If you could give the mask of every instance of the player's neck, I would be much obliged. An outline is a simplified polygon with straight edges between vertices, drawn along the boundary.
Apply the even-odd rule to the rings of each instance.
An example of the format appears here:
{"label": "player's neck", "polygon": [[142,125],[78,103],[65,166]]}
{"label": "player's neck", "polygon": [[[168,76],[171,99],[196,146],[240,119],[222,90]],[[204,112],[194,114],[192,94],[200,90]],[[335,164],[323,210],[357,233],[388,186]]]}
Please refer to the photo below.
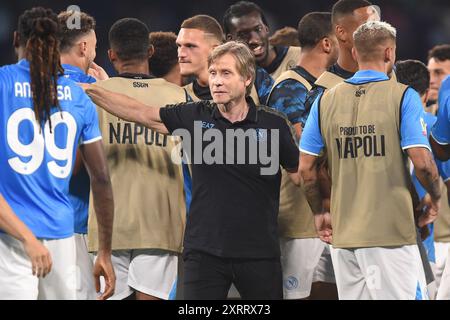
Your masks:
{"label": "player's neck", "polygon": [[354,73],[354,72],[358,71],[358,63],[354,60],[352,55],[351,52],[340,46],[339,56],[337,62],[340,67],[346,71]]}
{"label": "player's neck", "polygon": [[123,61],[117,62],[115,66],[116,70],[119,74],[129,73],[134,74],[142,74],[149,75],[150,73],[147,59],[142,61]]}
{"label": "player's neck", "polygon": [[377,71],[383,73],[387,75],[388,72],[386,63],[383,61],[378,62],[374,61],[375,62],[359,62],[359,70],[370,70]]}
{"label": "player's neck", "polygon": [[317,53],[312,50],[308,51],[302,52],[299,59],[298,66],[303,68],[316,78],[318,78],[322,73],[326,71],[327,67],[327,57]]}
{"label": "player's neck", "polygon": [[163,78],[167,81],[175,84],[179,86],[182,86],[182,77],[180,73],[179,65],[177,63]]}
{"label": "player's neck", "polygon": [[220,111],[223,117],[227,119],[231,122],[233,123],[238,121],[242,121],[247,115],[249,108],[249,107],[245,99],[245,95],[244,95],[238,99],[230,101],[229,103],[223,104],[218,104],[219,111]]}
{"label": "player's neck", "polygon": [[263,68],[266,68],[270,66],[276,58],[276,52],[274,47],[269,45],[268,52],[266,59],[260,63],[258,65]]}
{"label": "player's neck", "polygon": [[25,48],[23,47],[18,47],[16,50],[17,55],[18,57],[18,61],[23,60],[21,59],[26,59],[26,55]]}
{"label": "player's neck", "polygon": [[84,59],[80,58],[69,53],[67,54],[61,54],[61,64],[66,64],[74,66],[79,68],[84,71],[83,72],[87,73],[88,69],[88,68],[84,63]]}

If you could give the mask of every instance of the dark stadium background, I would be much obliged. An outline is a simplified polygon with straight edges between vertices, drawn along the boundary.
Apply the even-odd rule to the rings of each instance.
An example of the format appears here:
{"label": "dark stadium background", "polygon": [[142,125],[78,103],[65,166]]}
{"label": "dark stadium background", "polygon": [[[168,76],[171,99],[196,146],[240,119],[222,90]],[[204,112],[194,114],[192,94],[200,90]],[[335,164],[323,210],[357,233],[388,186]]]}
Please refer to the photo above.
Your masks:
{"label": "dark stadium background", "polygon": [[[27,0],[0,0],[0,65],[8,64],[16,62],[12,46],[12,33],[16,29],[18,16],[26,9],[39,5],[52,8],[56,12],[64,10],[70,5],[76,4],[84,11],[94,16],[97,21],[97,30],[98,45],[96,62],[103,66],[109,73],[113,73],[112,68],[108,61],[106,51],[108,47],[107,35],[109,28],[117,19],[125,17],[135,17],[144,21],[149,27],[151,31],[172,31],[177,32],[180,25],[184,19],[197,14],[209,14],[221,22],[223,13],[229,5],[238,1],[228,0],[199,0],[195,1],[165,0],[131,0],[89,1],[43,0],[39,1]],[[398,59],[407,59],[412,58],[426,61],[427,51],[434,45],[444,43],[450,43],[450,1],[446,0],[372,0],[373,4],[380,6],[383,20],[389,22],[398,29],[398,44],[397,55]],[[312,11],[330,11],[335,0],[262,0],[257,2],[265,12],[270,25],[271,33],[280,28],[286,26],[296,27],[299,19],[305,14]]]}

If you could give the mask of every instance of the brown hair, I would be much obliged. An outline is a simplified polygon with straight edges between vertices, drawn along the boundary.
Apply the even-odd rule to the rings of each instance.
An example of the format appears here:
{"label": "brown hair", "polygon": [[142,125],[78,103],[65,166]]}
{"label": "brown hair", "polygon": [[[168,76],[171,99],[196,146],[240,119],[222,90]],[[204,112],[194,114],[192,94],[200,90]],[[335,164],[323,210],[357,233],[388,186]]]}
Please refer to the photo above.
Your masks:
{"label": "brown hair", "polygon": [[207,15],[197,15],[183,21],[181,28],[191,29],[195,29],[203,31],[210,36],[211,36],[220,43],[223,43],[224,41],[223,31],[218,21],[212,17]]}
{"label": "brown hair", "polygon": [[216,47],[210,54],[208,58],[208,68],[216,60],[226,54],[230,54],[234,56],[236,62],[236,66],[238,71],[243,78],[247,78],[250,77],[252,81],[246,89],[246,96],[249,96],[251,92],[255,78],[256,69],[255,60],[253,55],[248,46],[240,42],[231,41]]}
{"label": "brown hair", "polygon": [[41,126],[43,120],[49,120],[50,132],[52,129],[50,115],[50,109],[54,106],[60,109],[59,102],[57,98],[57,84],[58,76],[64,73],[60,62],[59,41],[59,26],[57,16],[51,9],[47,9],[40,7],[36,7],[24,12],[19,18],[18,27],[19,41],[19,45],[24,46],[26,50],[26,58],[29,62],[30,66],[31,90],[32,94],[34,112],[38,122]]}
{"label": "brown hair", "polygon": [[442,62],[446,60],[450,60],[450,45],[448,44],[444,44],[440,45],[437,45],[432,48],[428,53],[428,60],[431,60],[429,59],[434,58],[439,61]]}
{"label": "brown hair", "polygon": [[270,44],[274,46],[295,46],[299,47],[300,45],[298,38],[298,32],[295,28],[291,27],[284,27],[284,28],[277,30],[269,39]]}
{"label": "brown hair", "polygon": [[[61,43],[60,48],[61,52],[65,52],[72,48],[76,42],[81,36],[85,35],[91,31],[91,30],[95,30],[96,24],[95,19],[91,16],[83,12],[67,11],[63,11],[58,14],[58,19],[60,24],[61,32],[61,37],[60,39]],[[69,28],[68,24],[68,20],[72,18],[74,14],[79,14],[80,22],[79,28]]]}
{"label": "brown hair", "polygon": [[169,73],[172,69],[172,68],[178,64],[178,58],[176,40],[177,37],[175,33],[171,32],[152,32],[149,37],[150,43],[154,48],[154,53],[150,59],[149,62],[150,69],[153,75],[157,77],[163,77]]}

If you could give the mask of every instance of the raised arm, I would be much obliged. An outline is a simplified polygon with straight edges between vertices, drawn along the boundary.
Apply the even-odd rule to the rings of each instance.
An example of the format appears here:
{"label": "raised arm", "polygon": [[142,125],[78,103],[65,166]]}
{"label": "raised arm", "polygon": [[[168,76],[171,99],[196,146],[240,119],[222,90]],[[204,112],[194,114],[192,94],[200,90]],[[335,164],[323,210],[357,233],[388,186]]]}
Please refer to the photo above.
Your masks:
{"label": "raised arm", "polygon": [[98,225],[99,248],[96,261],[94,268],[94,275],[97,293],[100,289],[100,276],[104,276],[105,280],[106,288],[100,299],[106,299],[114,294],[115,282],[115,275],[111,261],[113,220],[114,210],[113,193],[106,160],[104,153],[102,140],[91,143],[79,146],[90,178],[95,211],[97,219]]}
{"label": "raised arm", "polygon": [[93,85],[82,86],[86,89],[86,93],[91,97],[95,104],[120,118],[129,121],[139,123],[147,127],[163,134],[167,134],[168,130],[161,121],[159,114],[160,110],[160,107],[155,107],[146,105],[137,100],[125,95],[107,90],[96,85],[92,84]]}
{"label": "raised arm", "polygon": [[52,263],[51,255],[46,247],[38,240],[36,238],[32,232],[16,215],[0,193],[0,229],[22,242],[25,250],[31,261],[32,265],[32,273],[38,277],[44,277],[51,271]]}

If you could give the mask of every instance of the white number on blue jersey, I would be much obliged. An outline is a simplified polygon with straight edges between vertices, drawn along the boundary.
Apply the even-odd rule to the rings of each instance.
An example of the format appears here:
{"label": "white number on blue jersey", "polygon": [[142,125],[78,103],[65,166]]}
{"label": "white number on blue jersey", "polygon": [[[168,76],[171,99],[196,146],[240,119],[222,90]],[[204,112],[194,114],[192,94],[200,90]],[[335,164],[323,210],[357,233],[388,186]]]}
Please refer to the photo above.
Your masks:
{"label": "white number on blue jersey", "polygon": [[[77,125],[73,116],[67,112],[59,112],[55,113],[51,116],[51,120],[53,128],[53,133],[50,133],[49,121],[45,122],[44,133],[40,132],[40,127],[36,120],[34,110],[27,108],[23,108],[15,111],[8,120],[7,127],[7,141],[9,146],[13,152],[22,157],[32,157],[27,163],[23,161],[18,157],[10,158],[8,161],[13,170],[21,174],[28,175],[36,171],[42,164],[44,157],[45,149],[54,160],[47,162],[47,167],[52,175],[58,178],[65,178],[70,174],[73,158],[73,150],[77,129]],[[28,144],[23,144],[19,139],[19,127],[22,121],[28,121],[32,124],[34,133],[32,141]],[[65,148],[60,148],[56,145],[55,138],[55,128],[61,124],[65,124],[67,128],[67,140]],[[64,161],[67,163],[62,166],[58,165],[55,160]]]}

